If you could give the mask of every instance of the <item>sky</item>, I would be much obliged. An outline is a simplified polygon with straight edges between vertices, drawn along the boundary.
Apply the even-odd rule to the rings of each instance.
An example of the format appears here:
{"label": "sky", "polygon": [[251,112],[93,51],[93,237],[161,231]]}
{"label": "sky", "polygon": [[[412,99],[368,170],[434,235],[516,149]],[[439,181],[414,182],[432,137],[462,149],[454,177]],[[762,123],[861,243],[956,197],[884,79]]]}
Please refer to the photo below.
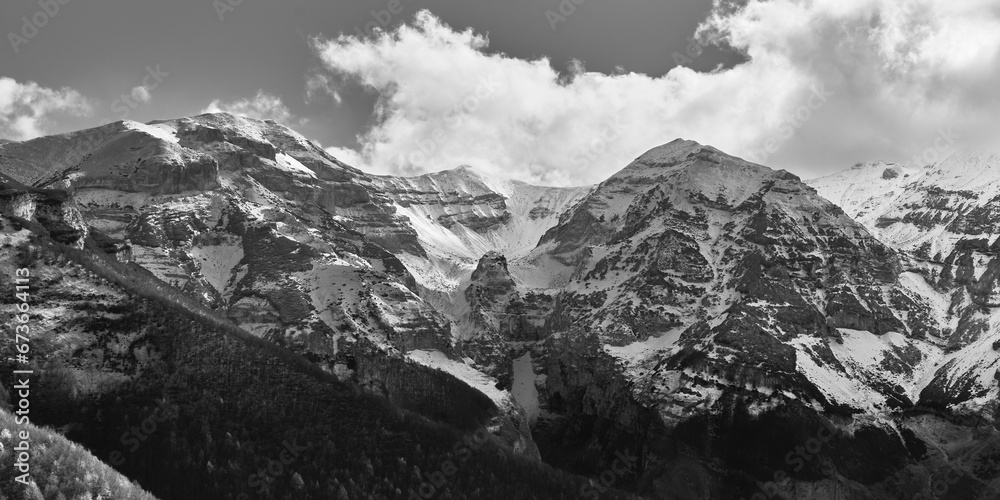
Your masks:
{"label": "sky", "polygon": [[345,162],[372,172],[411,175],[468,165],[490,175],[550,185],[579,185],[600,182],[648,149],[680,137],[706,143],[734,155],[810,178],[838,171],[862,161],[887,160],[922,166],[959,149],[997,149],[1000,113],[1000,0],[513,0],[487,2],[480,0],[170,0],[35,0],[0,4],[0,30],[6,37],[0,52],[0,139],[25,140],[126,119],[146,122],[220,110],[279,121],[317,142]]}

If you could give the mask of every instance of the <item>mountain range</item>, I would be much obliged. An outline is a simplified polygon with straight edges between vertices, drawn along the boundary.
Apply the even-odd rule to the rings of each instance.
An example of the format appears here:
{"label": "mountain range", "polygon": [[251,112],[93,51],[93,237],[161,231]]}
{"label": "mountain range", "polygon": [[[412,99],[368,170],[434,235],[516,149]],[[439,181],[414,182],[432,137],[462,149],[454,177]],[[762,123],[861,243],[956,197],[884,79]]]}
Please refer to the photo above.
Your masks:
{"label": "mountain range", "polygon": [[[413,177],[379,176],[348,166],[302,135],[274,122],[218,113],[144,124],[127,120],[73,133],[0,144],[3,309],[14,311],[14,268],[32,269],[33,367],[45,388],[31,421],[56,428],[159,498],[238,498],[239,491],[271,498],[625,498],[806,498],[810,499],[995,498],[1000,488],[998,415],[1000,336],[1000,155],[962,151],[927,167],[870,162],[811,181],[681,138],[652,149],[596,186],[548,187],[487,177],[469,166]],[[123,433],[163,404],[180,414],[120,464],[111,459]],[[279,474],[259,474],[283,443],[298,438],[313,447]],[[442,463],[464,455],[455,444],[478,435],[492,448],[451,473]],[[174,479],[194,475],[200,481],[179,486]]]}

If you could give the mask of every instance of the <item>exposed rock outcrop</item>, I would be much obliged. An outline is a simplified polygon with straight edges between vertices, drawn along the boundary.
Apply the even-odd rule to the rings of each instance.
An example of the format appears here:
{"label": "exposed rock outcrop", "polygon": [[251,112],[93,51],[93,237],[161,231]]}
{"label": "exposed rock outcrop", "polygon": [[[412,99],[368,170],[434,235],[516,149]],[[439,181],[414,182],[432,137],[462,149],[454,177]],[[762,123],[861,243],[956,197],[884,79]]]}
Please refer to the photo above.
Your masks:
{"label": "exposed rock outcrop", "polygon": [[88,233],[88,228],[75,203],[68,193],[58,190],[29,188],[0,173],[0,214],[7,216],[36,221],[42,225],[56,241],[81,248]]}

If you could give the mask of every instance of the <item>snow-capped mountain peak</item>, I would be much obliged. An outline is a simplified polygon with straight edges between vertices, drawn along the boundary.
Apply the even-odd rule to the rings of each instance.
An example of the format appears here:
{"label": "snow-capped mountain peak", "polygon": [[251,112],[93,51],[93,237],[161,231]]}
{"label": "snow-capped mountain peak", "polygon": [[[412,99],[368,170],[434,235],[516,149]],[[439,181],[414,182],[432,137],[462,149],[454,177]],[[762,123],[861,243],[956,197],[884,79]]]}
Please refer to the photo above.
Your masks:
{"label": "snow-capped mountain peak", "polygon": [[67,188],[62,197],[35,197],[28,187],[10,183],[4,207],[15,214],[30,214],[79,247],[81,237],[122,261],[131,262],[227,316],[246,331],[306,353],[327,368],[344,373],[348,352],[375,350],[435,367],[462,378],[522,425],[507,437],[529,450],[529,425],[553,425],[550,436],[560,435],[562,423],[597,418],[633,426],[638,415],[648,415],[661,432],[689,419],[732,412],[734,400],[752,415],[790,406],[814,412],[862,413],[867,420],[890,419],[900,410],[930,405],[990,416],[999,392],[992,378],[1000,359],[1000,231],[1000,155],[958,154],[924,169],[889,163],[864,164],[806,185],[794,174],[742,160],[712,147],[680,139],[649,150],[596,186],[575,188],[541,187],[487,175],[468,165],[414,177],[372,176],[341,162],[304,137],[276,123],[219,113],[144,124],[126,121],[74,133],[0,145],[0,167],[15,180],[38,187]]}

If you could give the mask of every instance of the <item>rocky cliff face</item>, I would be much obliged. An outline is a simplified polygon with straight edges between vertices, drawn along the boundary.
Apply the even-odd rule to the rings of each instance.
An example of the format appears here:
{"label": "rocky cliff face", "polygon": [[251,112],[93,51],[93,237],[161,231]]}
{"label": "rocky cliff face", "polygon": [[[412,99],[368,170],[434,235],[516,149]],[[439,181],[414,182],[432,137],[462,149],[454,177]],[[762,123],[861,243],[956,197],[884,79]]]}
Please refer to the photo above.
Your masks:
{"label": "rocky cliff face", "polygon": [[132,192],[148,192],[152,194],[172,194],[190,190],[204,190],[218,187],[218,165],[211,156],[182,146],[161,127],[146,125],[135,122],[124,121],[62,136],[44,137],[29,141],[5,145],[0,153],[0,168],[21,182],[39,187],[78,188],[103,188]]}
{"label": "rocky cliff face", "polygon": [[[399,260],[383,248],[414,248],[414,232],[395,215],[391,206],[362,173],[344,165],[301,136],[280,125],[221,114],[211,115],[145,124],[121,122],[86,131],[5,145],[0,152],[0,167],[24,183],[68,189],[81,209],[80,228],[92,227],[101,246],[125,260],[130,259],[207,304],[222,309],[247,330],[279,343],[288,344],[331,363],[360,336],[393,353],[426,347],[451,352],[448,322],[411,290],[413,279]],[[56,219],[54,211],[42,205],[41,218]]]}
{"label": "rocky cliff face", "polygon": [[490,252],[483,256],[470,278],[469,284],[464,293],[464,297],[470,308],[468,320],[472,323],[471,328],[478,331],[497,334],[506,341],[540,341],[545,334],[541,329],[547,314],[552,309],[532,296],[523,297],[509,271],[506,258],[497,252]]}
{"label": "rocky cliff face", "polygon": [[[866,165],[809,185],[787,172],[768,169],[690,141],[678,140],[649,151],[597,187],[551,188],[486,178],[468,167],[410,178],[372,176],[345,165],[305,138],[280,125],[219,113],[147,124],[124,122],[73,134],[0,145],[0,168],[24,184],[67,189],[62,202],[39,200],[25,186],[0,199],[5,214],[27,214],[75,242],[85,233],[103,250],[136,264],[234,320],[244,329],[344,372],[351,350],[360,345],[452,373],[492,399],[512,417],[502,425],[520,451],[535,454],[527,426],[549,462],[597,477],[623,449],[638,449],[638,463],[620,482],[658,497],[716,498],[751,494],[785,465],[782,453],[825,421],[841,436],[832,459],[846,472],[826,476],[812,464],[794,478],[794,489],[815,496],[847,491],[871,498],[894,498],[888,477],[904,470],[925,475],[946,458],[927,451],[950,439],[932,434],[950,418],[996,419],[1000,289],[1000,239],[993,221],[1000,179],[954,179],[965,171],[992,172],[995,157],[977,157],[918,170],[891,164]],[[760,457],[727,452],[771,446],[739,435],[768,436],[774,427],[791,429]],[[912,414],[932,406],[947,412],[917,426]],[[856,457],[884,452],[886,458],[868,471]],[[948,435],[973,435],[963,427]]]}
{"label": "rocky cliff face", "polygon": [[507,393],[493,388],[498,382],[466,365],[455,353],[449,320],[416,294],[415,280],[400,260],[387,249],[410,255],[423,255],[414,231],[368,175],[341,163],[307,139],[281,125],[224,114],[211,114],[147,124],[122,122],[86,131],[5,145],[0,151],[0,169],[36,187],[28,187],[13,180],[0,196],[2,213],[37,219],[55,236],[81,247],[85,237],[121,262],[137,265],[204,304],[223,313],[246,331],[307,356],[329,370],[356,379],[372,389],[386,386],[381,378],[399,376],[395,370],[347,369],[357,356],[403,358],[408,354],[430,352],[435,356],[414,355],[409,358],[436,368],[443,363],[478,380],[470,386],[486,394],[503,413],[490,424],[521,453],[538,455],[519,410]]}
{"label": "rocky cliff face", "polygon": [[[414,278],[393,251],[403,256],[427,256],[413,229],[380,187],[382,182],[336,160],[316,145],[281,125],[221,113],[143,124],[123,122],[87,131],[7,145],[0,152],[0,167],[38,186],[65,188],[65,201],[80,206],[76,221],[101,249],[123,261],[138,264],[159,278],[225,314],[245,330],[306,355],[330,369],[358,379],[371,388],[382,387],[383,372],[345,370],[357,354],[399,357],[415,353],[441,353],[428,356],[414,354],[409,358],[428,365],[453,367],[505,412],[498,425],[520,452],[537,455],[521,413],[508,393],[493,388],[498,382],[466,365],[456,353],[449,320],[418,295]],[[10,210],[26,210],[19,201]]]}
{"label": "rocky cliff face", "polygon": [[[1000,364],[992,345],[1000,339],[1000,311],[997,296],[1000,261],[998,257],[1000,229],[997,222],[1000,211],[1000,155],[974,152],[958,152],[939,163],[919,168],[884,163],[860,164],[843,172],[811,181],[821,194],[841,205],[880,239],[901,252],[905,272],[903,284],[926,295],[935,304],[933,316],[941,328],[941,336],[928,339],[945,351],[937,369],[920,394],[920,402],[928,404],[957,404],[964,410],[992,412],[999,392],[992,376]],[[888,170],[898,175],[886,176]]]}
{"label": "rocky cliff face", "polygon": [[[646,153],[622,171],[583,195],[540,238],[536,248],[512,259],[493,248],[483,253],[472,274],[457,276],[459,294],[438,294],[425,290],[457,324],[471,325],[465,346],[479,364],[505,381],[511,363],[529,351],[534,362],[530,375],[513,372],[513,386],[534,385],[540,413],[534,433],[544,456],[556,462],[598,443],[604,451],[632,440],[640,430],[650,439],[671,441],[675,427],[705,417],[741,411],[768,415],[790,405],[839,414],[858,413],[881,418],[931,402],[957,409],[972,405],[977,415],[992,416],[992,354],[963,362],[948,352],[953,335],[931,276],[914,268],[907,252],[897,250],[792,174],[764,168],[689,141],[676,141]],[[645,458],[661,465],[645,469],[646,481],[691,459],[658,445]],[[801,491],[868,490],[868,486],[850,481],[799,482]],[[715,451],[693,450],[702,483],[713,474],[705,462]],[[889,183],[906,177],[904,169],[881,169],[878,176]],[[972,377],[955,379],[940,376],[961,363]],[[438,231],[415,225],[421,241],[437,239]],[[870,431],[891,440],[892,431],[877,426]],[[980,286],[977,297],[988,297],[993,292]],[[919,461],[900,450],[898,460]],[[856,442],[843,446],[857,450],[865,446]],[[958,278],[970,284],[968,271]],[[434,197],[430,187],[421,196]],[[529,317],[531,329],[521,327]]]}
{"label": "rocky cliff face", "polygon": [[30,188],[0,173],[0,215],[35,221],[41,224],[56,241],[79,248],[83,247],[84,240],[88,235],[89,230],[74,201],[66,192]]}
{"label": "rocky cliff face", "polygon": [[[560,188],[533,186],[521,182],[487,178],[470,167],[464,167],[410,178],[390,177],[374,177],[373,182],[391,201],[395,209],[416,232],[419,249],[391,248],[411,270],[420,286],[432,292],[447,294],[461,293],[481,257],[490,252],[498,252],[511,262],[520,259],[534,249],[544,232],[556,224],[559,216],[589,191],[590,187]],[[454,301],[446,298],[437,303],[447,310]],[[472,332],[461,331],[458,336],[466,336]]]}
{"label": "rocky cliff face", "polygon": [[[791,174],[751,164],[696,143],[677,141],[649,152],[596,188],[544,236],[529,265],[511,272],[516,276],[546,275],[545,287],[558,304],[545,325],[555,331],[573,326],[595,332],[634,369],[635,383],[643,388],[642,397],[661,406],[666,419],[682,418],[714,400],[720,383],[731,388],[756,386],[748,395],[766,408],[787,397],[831,407],[845,405],[874,412],[915,401],[908,368],[885,373],[860,366],[839,347],[847,342],[875,342],[891,332],[914,351],[914,362],[925,363],[928,358],[914,346],[924,336],[939,334],[934,324],[919,320],[932,315],[929,299],[899,286],[901,269],[897,254]],[[859,386],[851,379],[864,372]]]}

